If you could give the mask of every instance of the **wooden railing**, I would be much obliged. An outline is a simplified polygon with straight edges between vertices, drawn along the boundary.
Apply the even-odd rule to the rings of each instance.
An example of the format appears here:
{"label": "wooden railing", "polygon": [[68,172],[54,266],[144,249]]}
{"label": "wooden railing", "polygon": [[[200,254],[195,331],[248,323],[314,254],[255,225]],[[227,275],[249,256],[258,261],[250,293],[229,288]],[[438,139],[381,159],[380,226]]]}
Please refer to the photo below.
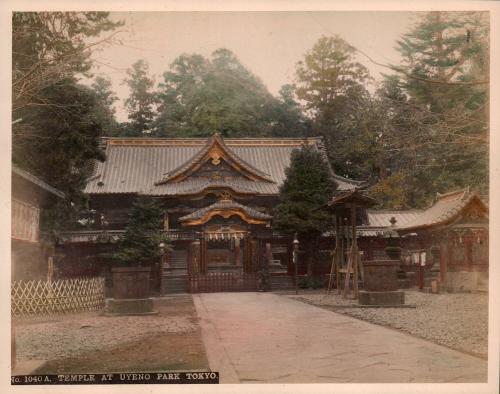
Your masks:
{"label": "wooden railing", "polygon": [[[125,230],[89,230],[67,231],[61,232],[58,238],[60,243],[72,243],[89,242],[93,243],[104,242],[110,242],[115,243],[122,239],[125,233]],[[193,231],[179,230],[168,230],[163,232],[168,236],[168,238],[173,241],[180,240],[192,240],[199,239],[199,234]]]}
{"label": "wooden railing", "polygon": [[252,274],[235,272],[213,272],[215,273],[199,274],[193,274],[189,276],[189,291],[192,293],[214,292],[235,291],[256,291],[258,282],[257,278],[257,274],[251,273]]}

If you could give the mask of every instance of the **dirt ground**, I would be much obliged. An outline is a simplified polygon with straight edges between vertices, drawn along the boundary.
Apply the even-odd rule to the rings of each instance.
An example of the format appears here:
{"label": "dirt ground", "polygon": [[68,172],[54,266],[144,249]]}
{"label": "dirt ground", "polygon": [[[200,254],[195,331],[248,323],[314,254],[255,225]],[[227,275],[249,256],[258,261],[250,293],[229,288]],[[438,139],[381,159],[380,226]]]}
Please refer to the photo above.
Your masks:
{"label": "dirt ground", "polygon": [[37,318],[27,318],[15,320],[18,361],[37,359],[46,359],[45,363],[33,373],[48,374],[71,373],[98,373],[183,370],[184,371],[208,370],[209,368],[194,305],[190,295],[182,295],[159,299],[155,305],[160,314],[152,316],[138,316],[106,317],[96,312],[52,317],[43,319]]}

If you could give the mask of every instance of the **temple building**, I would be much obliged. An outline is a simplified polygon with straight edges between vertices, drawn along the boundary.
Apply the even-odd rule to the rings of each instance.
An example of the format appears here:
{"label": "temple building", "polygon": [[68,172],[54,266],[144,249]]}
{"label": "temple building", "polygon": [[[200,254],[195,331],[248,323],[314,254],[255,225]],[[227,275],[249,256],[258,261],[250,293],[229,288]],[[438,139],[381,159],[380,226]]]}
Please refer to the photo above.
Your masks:
{"label": "temple building", "polygon": [[[324,154],[325,162],[329,165],[321,138],[298,139],[274,138],[252,139],[224,139],[217,134],[209,138],[182,139],[107,138],[103,142],[107,161],[98,163],[84,191],[89,196],[91,208],[95,211],[95,229],[62,233],[59,240],[60,250],[65,257],[65,263],[58,266],[67,275],[104,274],[110,270],[107,258],[123,234],[131,205],[137,196],[152,196],[161,200],[164,211],[164,229],[172,240],[173,248],[164,267],[153,267],[157,281],[153,286],[166,292],[192,290],[189,281],[196,276],[225,272],[239,274],[238,283],[257,272],[264,257],[271,260],[275,287],[290,285],[292,269],[290,261],[291,245],[290,240],[274,232],[272,226],[273,209],[277,205],[279,189],[285,178],[285,169],[289,166],[291,152],[305,144],[311,145]],[[362,183],[335,175],[331,172],[339,191],[351,190]]]}
{"label": "temple building", "polygon": [[[124,233],[132,204],[138,196],[151,196],[161,201],[163,212],[163,229],[171,241],[172,248],[162,261],[154,262],[152,268],[152,288],[160,293],[238,290],[257,290],[257,274],[268,261],[272,289],[291,288],[294,272],[292,239],[273,230],[273,212],[279,201],[279,189],[286,177],[285,170],[289,166],[292,151],[307,143],[321,152],[337,186],[336,195],[362,189],[363,182],[343,178],[332,171],[321,138],[296,139],[290,138],[255,138],[225,139],[217,134],[209,138],[158,139],[148,138],[104,138],[103,145],[107,160],[97,163],[84,191],[88,196],[94,214],[87,227],[76,231],[67,231],[59,235],[57,251],[57,272],[60,277],[105,275],[110,281],[111,257]],[[477,195],[462,191],[438,196],[435,205],[427,210],[390,211],[361,208],[356,213],[357,233],[359,250],[364,260],[386,259],[385,249],[391,236],[399,237],[404,256],[413,251],[438,246],[441,253],[441,264],[437,258],[428,261],[427,269],[440,269],[443,281],[448,270],[487,270],[487,246],[488,228],[487,209]],[[324,234],[313,270],[315,276],[327,275],[330,270],[336,235],[333,230]],[[351,245],[348,216],[337,222],[340,249],[346,252]],[[303,275],[307,271],[303,252],[299,250],[298,272]],[[415,271],[414,263],[408,262],[406,271]]]}

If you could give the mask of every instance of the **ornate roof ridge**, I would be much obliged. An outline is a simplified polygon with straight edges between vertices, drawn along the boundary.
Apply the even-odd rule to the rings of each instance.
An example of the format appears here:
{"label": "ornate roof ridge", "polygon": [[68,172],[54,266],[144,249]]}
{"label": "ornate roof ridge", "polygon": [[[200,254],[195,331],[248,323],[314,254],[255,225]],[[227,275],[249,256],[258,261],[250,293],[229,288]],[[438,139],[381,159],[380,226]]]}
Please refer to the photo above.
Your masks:
{"label": "ornate roof ridge", "polygon": [[[195,145],[205,145],[212,137],[161,138],[133,137],[102,137],[102,142],[108,145],[123,146],[129,145],[138,146],[186,145],[192,146]],[[321,137],[310,137],[306,138],[286,137],[245,137],[243,138],[224,138],[224,144],[227,145],[244,146],[263,145],[282,145],[286,146],[295,145],[299,146],[306,142],[318,144],[324,139]]]}
{"label": "ornate roof ridge", "polygon": [[368,207],[367,212],[374,213],[401,213],[407,213],[409,212],[416,213],[422,212],[426,209],[419,209],[415,208],[409,209],[400,209],[402,210],[394,209],[379,209],[369,208]]}
{"label": "ornate roof ridge", "polygon": [[211,158],[214,164],[219,164],[222,157],[231,165],[246,177],[253,180],[263,180],[274,184],[274,182],[269,175],[256,168],[241,158],[228,147],[225,144],[223,139],[217,134],[215,134],[207,140],[204,147],[198,152],[184,163],[168,173],[160,180],[154,183],[160,185],[172,181],[185,179],[189,174],[201,166],[207,159]]}
{"label": "ornate roof ridge", "polygon": [[468,186],[465,188],[461,189],[441,194],[441,193],[437,192],[436,195],[436,202],[439,201],[456,199],[460,199],[465,200],[471,194],[470,191],[470,187]]}
{"label": "ornate roof ridge", "polygon": [[181,222],[186,222],[191,221],[190,225],[204,224],[212,217],[218,215],[226,216],[228,217],[233,215],[243,213],[245,217],[243,219],[250,223],[258,224],[272,219],[272,216],[256,210],[255,209],[237,202],[228,198],[223,198],[210,205],[199,209],[187,215],[183,216],[178,219]]}

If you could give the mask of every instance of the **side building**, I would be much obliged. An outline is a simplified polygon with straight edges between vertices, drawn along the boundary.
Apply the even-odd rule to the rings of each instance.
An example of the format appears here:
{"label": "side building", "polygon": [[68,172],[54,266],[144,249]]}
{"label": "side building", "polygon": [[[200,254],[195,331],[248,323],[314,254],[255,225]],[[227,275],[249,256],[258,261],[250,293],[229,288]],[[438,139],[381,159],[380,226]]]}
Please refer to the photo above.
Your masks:
{"label": "side building", "polygon": [[51,264],[54,248],[53,243],[42,242],[40,235],[40,215],[42,210],[53,204],[59,199],[64,199],[64,194],[33,175],[15,166],[12,166],[12,189],[11,222],[11,281],[45,279],[52,269]]}

